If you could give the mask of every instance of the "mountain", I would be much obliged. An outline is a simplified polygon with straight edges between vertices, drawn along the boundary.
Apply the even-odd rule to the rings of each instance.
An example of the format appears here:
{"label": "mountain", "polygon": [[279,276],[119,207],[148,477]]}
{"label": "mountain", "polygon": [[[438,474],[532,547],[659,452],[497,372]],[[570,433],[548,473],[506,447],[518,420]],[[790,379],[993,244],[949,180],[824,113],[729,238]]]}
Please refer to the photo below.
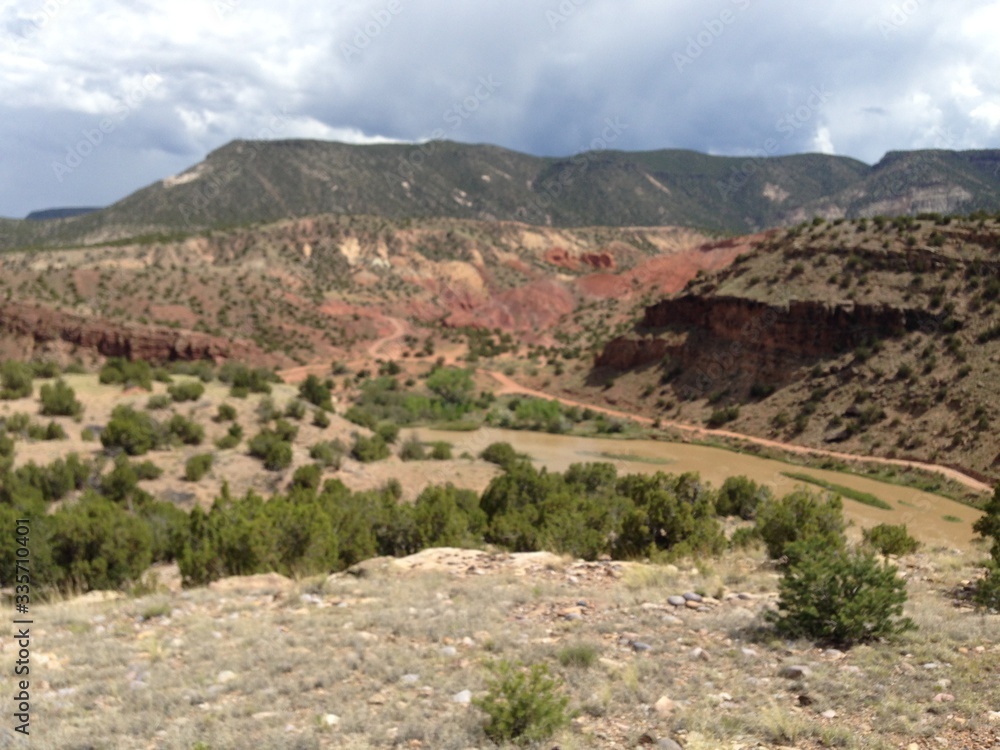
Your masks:
{"label": "mountain", "polygon": [[57,219],[70,218],[100,210],[100,207],[69,207],[65,208],[56,208],[33,211],[24,218],[29,221],[41,221]]}
{"label": "mountain", "polygon": [[373,215],[393,219],[440,217],[486,220],[515,220],[530,224],[558,226],[634,226],[679,225],[713,231],[738,233],[791,224],[816,215],[832,218],[937,211],[945,213],[1000,209],[1000,151],[938,151],[892,152],[873,167],[847,157],[813,154],[771,157],[721,157],[680,150],[636,152],[592,151],[565,158],[537,157],[493,146],[437,141],[420,144],[351,145],[313,140],[235,141],[215,151],[193,168],[140,190],[107,208],[80,216],[42,222],[0,220],[0,249],[29,246],[90,244],[143,235],[186,235],[207,229],[328,213]]}
{"label": "mountain", "polygon": [[908,458],[956,466],[992,482],[1000,476],[1000,441],[995,437],[997,364],[1000,360],[1000,328],[996,315],[1000,294],[1000,219],[984,216],[963,219],[926,215],[921,219],[812,221],[808,226],[773,231],[728,267],[692,280],[682,294],[640,307],[635,329],[608,342],[585,379],[574,386],[578,399],[600,393],[617,405],[657,418],[703,423],[761,437],[863,455]]}

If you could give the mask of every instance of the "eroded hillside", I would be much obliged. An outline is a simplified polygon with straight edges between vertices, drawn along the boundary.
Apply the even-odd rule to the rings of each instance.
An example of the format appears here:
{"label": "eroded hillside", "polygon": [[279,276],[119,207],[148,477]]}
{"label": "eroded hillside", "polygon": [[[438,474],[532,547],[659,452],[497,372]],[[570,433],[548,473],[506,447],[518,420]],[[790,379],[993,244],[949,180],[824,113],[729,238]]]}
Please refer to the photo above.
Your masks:
{"label": "eroded hillside", "polygon": [[393,222],[373,217],[320,216],[222,232],[209,232],[182,240],[116,244],[76,249],[9,253],[0,258],[4,355],[26,357],[47,350],[141,357],[156,361],[180,358],[235,358],[260,364],[288,366],[346,356],[395,329],[389,318],[404,320],[409,335],[426,339],[442,327],[474,326],[516,332],[530,339],[544,339],[552,325],[587,299],[628,296],[647,291],[670,292],[682,287],[699,269],[716,267],[736,257],[729,245],[705,248],[706,237],[694,231],[669,227],[628,229],[550,229],[520,224],[443,220]]}
{"label": "eroded hillside", "polygon": [[1000,337],[996,306],[1000,293],[1000,226],[995,218],[947,219],[926,214],[922,219],[814,222],[769,236],[727,268],[691,282],[682,294],[641,308],[635,330],[607,344],[580,389],[603,387],[605,396],[647,415],[728,426],[737,431],[815,446],[839,445],[838,450],[868,455],[903,456],[958,465],[995,479],[1000,463],[1000,444],[990,426],[995,423]]}

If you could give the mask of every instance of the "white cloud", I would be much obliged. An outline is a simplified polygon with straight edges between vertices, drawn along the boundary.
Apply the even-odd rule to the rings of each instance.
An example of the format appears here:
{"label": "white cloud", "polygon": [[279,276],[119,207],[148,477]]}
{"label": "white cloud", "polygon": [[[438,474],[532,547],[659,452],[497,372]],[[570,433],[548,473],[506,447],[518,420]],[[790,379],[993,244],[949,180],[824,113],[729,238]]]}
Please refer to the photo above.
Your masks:
{"label": "white cloud", "polygon": [[[756,153],[776,132],[776,121],[807,103],[814,87],[832,94],[801,126],[777,136],[782,153],[832,150],[873,162],[889,149],[935,147],[935,129],[953,134],[954,148],[997,146],[1000,55],[994,32],[1000,27],[1000,5],[992,0],[921,1],[886,37],[878,27],[901,3],[852,0],[818,6],[790,0],[678,0],[669,4],[658,0],[480,0],[468,4],[431,0],[364,0],[327,4],[298,0],[180,0],[168,3],[105,0],[0,0],[0,216],[53,205],[105,202],[121,197],[159,169],[178,173],[227,141],[273,131],[276,137],[319,137],[357,143],[419,140],[443,129],[445,136],[545,154],[568,154],[588,146],[612,117],[629,125],[615,147],[630,149],[677,147],[724,153]],[[162,80],[70,179],[54,184],[49,166],[86,130],[117,109],[151,67],[159,69]],[[501,83],[469,116],[449,121],[447,115],[475,92],[482,76]],[[704,42],[692,63],[679,72],[672,56],[700,39]],[[274,112],[282,112],[283,129],[273,129]],[[546,12],[559,12],[564,19],[553,25]]]}
{"label": "white cloud", "polygon": [[835,154],[836,152],[832,140],[829,128],[822,126],[817,129],[816,135],[813,140],[813,150],[825,154]]}
{"label": "white cloud", "polygon": [[996,130],[1000,125],[1000,105],[996,102],[988,102],[978,106],[970,112],[970,117],[975,121],[984,123],[990,131]]}

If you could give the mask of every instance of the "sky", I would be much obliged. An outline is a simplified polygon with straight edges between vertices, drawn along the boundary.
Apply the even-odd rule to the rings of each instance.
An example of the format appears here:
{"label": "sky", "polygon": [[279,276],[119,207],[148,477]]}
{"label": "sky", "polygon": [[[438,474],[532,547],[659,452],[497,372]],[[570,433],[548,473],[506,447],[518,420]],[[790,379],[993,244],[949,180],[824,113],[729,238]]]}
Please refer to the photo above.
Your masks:
{"label": "sky", "polygon": [[636,150],[682,148],[723,155],[773,155],[808,152],[836,153],[874,164],[889,150],[1000,148],[1000,2],[981,0],[841,0],[835,3],[770,0],[347,0],[326,4],[308,0],[129,0],[0,0],[0,216],[17,218],[39,208],[107,205],[148,184],[183,171],[234,138],[314,138],[354,143],[417,142],[435,138],[497,145],[538,155],[563,156],[590,149]]}

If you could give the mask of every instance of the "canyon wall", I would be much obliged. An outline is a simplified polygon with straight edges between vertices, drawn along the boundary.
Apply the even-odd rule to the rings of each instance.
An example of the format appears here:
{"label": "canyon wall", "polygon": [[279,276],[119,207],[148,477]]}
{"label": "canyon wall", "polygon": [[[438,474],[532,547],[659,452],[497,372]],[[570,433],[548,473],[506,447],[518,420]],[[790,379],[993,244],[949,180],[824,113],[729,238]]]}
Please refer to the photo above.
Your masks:
{"label": "canyon wall", "polygon": [[45,308],[21,304],[0,305],[0,331],[4,336],[26,342],[28,348],[58,342],[93,351],[104,356],[117,356],[154,362],[207,359],[217,362],[230,359],[251,363],[263,363],[271,359],[254,343],[240,340],[234,341],[205,334],[168,328],[95,319]]}

